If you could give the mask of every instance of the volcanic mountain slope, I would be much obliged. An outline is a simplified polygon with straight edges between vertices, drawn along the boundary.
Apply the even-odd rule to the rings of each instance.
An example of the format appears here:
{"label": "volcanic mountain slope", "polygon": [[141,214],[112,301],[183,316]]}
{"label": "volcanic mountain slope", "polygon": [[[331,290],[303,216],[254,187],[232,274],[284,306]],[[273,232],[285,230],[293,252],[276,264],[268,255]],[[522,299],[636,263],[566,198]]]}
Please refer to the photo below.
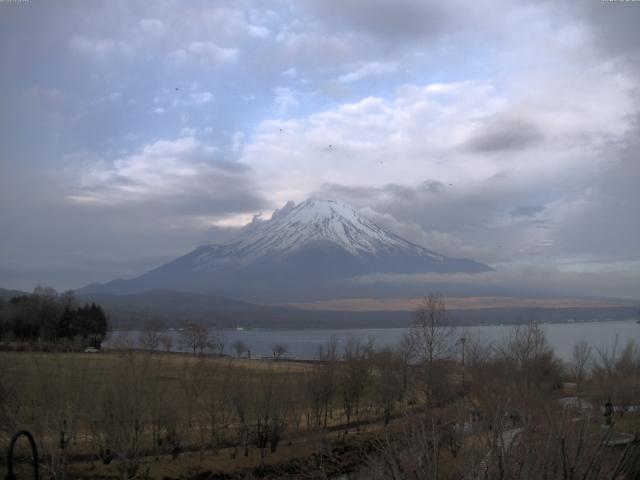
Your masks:
{"label": "volcanic mountain slope", "polygon": [[148,290],[167,289],[205,293],[213,293],[247,299],[287,299],[291,296],[304,295],[344,283],[345,279],[364,275],[385,273],[408,274],[431,272],[444,273],[477,273],[492,270],[486,265],[470,260],[447,257],[405,240],[361,216],[350,206],[331,200],[312,199],[296,205],[291,201],[265,221],[255,220],[244,228],[232,242],[224,245],[205,245],[182,257],[131,280],[115,280],[104,285],[92,284],[80,290],[84,292],[117,293],[134,293]]}

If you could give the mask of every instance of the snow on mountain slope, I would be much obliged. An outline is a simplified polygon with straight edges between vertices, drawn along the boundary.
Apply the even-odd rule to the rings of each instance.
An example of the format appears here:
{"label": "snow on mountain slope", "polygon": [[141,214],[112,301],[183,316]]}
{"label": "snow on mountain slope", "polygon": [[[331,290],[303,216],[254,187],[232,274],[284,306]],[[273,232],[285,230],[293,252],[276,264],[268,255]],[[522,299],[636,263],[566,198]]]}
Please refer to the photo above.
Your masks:
{"label": "snow on mountain slope", "polygon": [[[257,221],[226,250],[225,254],[246,262],[264,255],[275,257],[282,257],[292,253],[312,243],[326,242],[342,249],[355,256],[370,255],[375,257],[378,253],[402,250],[410,252],[414,255],[427,256],[437,261],[443,261],[444,257],[405,240],[379,227],[359,214],[350,206],[331,200],[321,200],[312,198],[296,206],[290,202],[282,209],[275,212],[269,221]],[[216,265],[219,252],[215,248],[213,252],[205,251],[199,257],[202,267],[212,263]]]}

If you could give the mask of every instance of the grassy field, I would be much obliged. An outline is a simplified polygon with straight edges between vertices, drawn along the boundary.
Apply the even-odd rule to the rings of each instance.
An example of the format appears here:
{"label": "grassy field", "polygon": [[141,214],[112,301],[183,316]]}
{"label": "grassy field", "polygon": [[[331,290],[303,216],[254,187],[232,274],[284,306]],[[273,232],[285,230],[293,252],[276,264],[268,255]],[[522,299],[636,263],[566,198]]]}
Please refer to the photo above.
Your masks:
{"label": "grassy field", "polygon": [[[0,447],[19,429],[31,430],[38,443],[44,478],[210,478],[251,478],[283,478],[332,478],[358,469],[358,479],[388,478],[399,472],[420,471],[418,478],[477,478],[483,467],[490,470],[489,478],[505,469],[512,473],[504,478],[518,478],[524,464],[530,473],[545,470],[560,472],[571,461],[582,478],[610,478],[586,476],[588,464],[610,473],[620,465],[634,478],[640,478],[640,441],[630,446],[631,450],[602,447],[604,417],[599,407],[611,397],[615,405],[636,405],[640,386],[636,369],[625,375],[619,367],[612,375],[597,375],[563,390],[561,386],[568,376],[545,352],[514,369],[514,360],[487,356],[470,360],[466,367],[448,360],[430,365],[409,362],[387,351],[373,351],[356,342],[324,362],[271,361],[128,350],[93,353],[0,352]],[[639,433],[640,412],[615,413],[612,418],[616,432]],[[588,410],[561,407],[560,397],[584,396],[595,408]],[[502,452],[505,434],[514,440],[509,452]],[[0,452],[0,479],[5,476],[4,448]]]}
{"label": "grassy field", "polygon": [[[43,353],[4,353],[0,355],[0,380],[3,390],[3,445],[12,429],[26,428],[34,432],[44,453],[64,452],[65,458],[80,462],[100,455],[99,450],[116,449],[121,442],[130,443],[130,436],[136,437],[129,448],[142,457],[152,452],[162,458],[162,450],[185,451],[196,450],[206,436],[207,444],[212,442],[215,429],[216,449],[234,441],[237,424],[231,403],[237,400],[239,408],[256,412],[262,406],[259,400],[267,390],[274,400],[286,391],[291,402],[300,400],[295,396],[302,379],[311,368],[304,364],[170,354],[152,354],[140,352],[78,353],[59,354]],[[231,395],[241,397],[234,400]]]}
{"label": "grassy field", "polygon": [[[305,363],[127,351],[102,353],[70,353],[0,352],[3,421],[0,440],[6,445],[10,431],[25,428],[35,433],[42,454],[50,458],[48,467],[51,472],[61,470],[83,476],[123,477],[123,470],[134,468],[154,479],[205,470],[230,472],[266,464],[273,464],[311,455],[344,435],[341,431],[329,433],[310,429],[305,388],[313,381],[314,365]],[[332,404],[327,426],[334,427],[344,421],[339,404]],[[280,438],[276,449],[272,447],[270,438],[276,430]],[[262,434],[266,439],[257,447],[255,437]],[[369,426],[369,433],[377,427]]]}

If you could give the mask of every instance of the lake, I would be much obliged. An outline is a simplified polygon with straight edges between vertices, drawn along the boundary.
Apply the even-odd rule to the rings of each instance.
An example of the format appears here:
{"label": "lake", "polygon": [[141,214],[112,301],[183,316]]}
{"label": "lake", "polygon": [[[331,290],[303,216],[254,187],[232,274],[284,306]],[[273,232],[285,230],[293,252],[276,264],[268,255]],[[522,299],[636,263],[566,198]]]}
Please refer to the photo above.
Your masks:
{"label": "lake", "polygon": [[[283,344],[288,348],[286,357],[308,359],[314,358],[319,346],[325,344],[334,336],[341,345],[350,337],[364,339],[373,338],[376,345],[383,346],[395,344],[408,329],[402,328],[390,328],[368,329],[353,329],[283,330],[254,329],[248,330],[225,330],[226,344],[225,353],[232,354],[232,343],[241,339],[250,349],[252,358],[271,357],[274,344]],[[549,343],[559,357],[567,361],[571,359],[573,347],[578,341],[585,340],[594,348],[611,348],[617,339],[621,347],[631,338],[640,343],[640,325],[633,320],[621,321],[561,323],[540,324],[546,334]],[[499,342],[512,331],[513,325],[482,325],[456,328],[456,336],[478,339],[483,342]],[[139,332],[117,332],[104,344],[107,349],[118,337],[133,340],[137,338]],[[181,334],[176,331],[170,331],[175,351],[185,351],[181,346]]]}

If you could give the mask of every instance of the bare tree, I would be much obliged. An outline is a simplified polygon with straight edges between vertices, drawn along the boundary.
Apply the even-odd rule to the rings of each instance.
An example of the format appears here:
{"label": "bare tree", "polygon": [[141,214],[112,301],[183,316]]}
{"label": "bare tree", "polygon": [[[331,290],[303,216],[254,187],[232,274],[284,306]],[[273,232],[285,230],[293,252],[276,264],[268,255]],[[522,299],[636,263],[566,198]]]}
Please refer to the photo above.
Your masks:
{"label": "bare tree", "polygon": [[378,407],[382,409],[384,423],[385,427],[390,421],[396,402],[403,398],[404,394],[403,390],[404,364],[402,357],[398,355],[398,351],[388,347],[375,352],[373,360],[376,372],[374,388],[373,391]]}
{"label": "bare tree", "polygon": [[515,325],[510,334],[497,348],[498,359],[503,363],[505,376],[511,377],[514,382],[527,387],[539,386],[541,383],[554,384],[559,382],[562,368],[560,363],[547,341],[544,330],[536,323],[532,322],[526,325]]}
{"label": "bare tree", "polygon": [[232,345],[232,347],[238,358],[244,354],[242,353],[248,352],[248,347],[242,340],[238,339]]}
{"label": "bare tree", "polygon": [[617,336],[610,350],[608,347],[596,349],[598,355],[594,362],[594,371],[599,377],[611,379],[623,377],[631,377],[640,374],[640,346],[632,339],[628,340],[623,349],[619,349],[619,339]]}
{"label": "bare tree", "polygon": [[252,408],[254,415],[254,437],[256,447],[260,449],[262,458],[265,454],[265,449],[269,446],[272,453],[276,452],[278,445],[287,426],[288,409],[291,401],[284,383],[285,375],[276,373],[272,368],[260,376],[257,386],[258,390],[253,397]]}
{"label": "bare tree", "polygon": [[[385,479],[412,480],[436,480],[442,477],[441,469],[442,465],[443,430],[441,426],[441,419],[426,413],[422,415],[409,414],[406,420],[401,426],[401,431],[393,436],[388,434],[380,441],[366,459],[364,469],[353,477],[358,480],[381,480]],[[476,478],[471,476],[459,478]]]}
{"label": "bare tree", "polygon": [[5,369],[0,369],[0,441],[4,444],[8,444],[10,437],[14,433],[19,422],[19,418],[20,411],[23,406],[20,397],[18,387],[18,380],[9,375]]}
{"label": "bare tree", "polygon": [[466,366],[472,369],[481,369],[493,360],[495,351],[494,347],[491,343],[472,336],[467,336],[466,345],[466,356],[465,360]]}
{"label": "bare tree", "polygon": [[403,401],[409,390],[411,371],[411,364],[415,357],[415,352],[414,343],[410,334],[408,333],[404,333],[394,350],[394,354],[397,360],[400,369],[401,381],[401,386],[398,392],[398,400]]}
{"label": "bare tree", "polygon": [[237,454],[237,448],[239,445],[243,447],[245,457],[249,456],[250,436],[250,429],[252,400],[255,395],[251,394],[246,376],[236,373],[229,376],[224,393],[226,402],[229,408],[233,413],[235,430],[237,437],[232,458],[235,458]]}
{"label": "bare tree", "polygon": [[138,343],[140,348],[153,351],[158,349],[163,333],[164,328],[161,322],[149,321],[143,325],[138,338]]}
{"label": "bare tree", "polygon": [[343,362],[339,370],[339,382],[342,395],[344,412],[346,417],[347,431],[349,427],[349,424],[354,416],[356,421],[359,420],[361,403],[366,389],[369,384],[371,379],[372,365],[371,359],[373,352],[373,346],[371,341],[366,344],[357,339],[349,338],[345,346],[343,357]]}
{"label": "bare tree", "polygon": [[419,303],[416,309],[415,317],[409,333],[417,360],[420,362],[423,371],[424,389],[427,398],[433,398],[435,394],[436,380],[438,384],[438,390],[444,390],[445,375],[435,373],[435,362],[447,359],[451,356],[455,332],[447,317],[445,302],[441,294],[437,293],[431,293]]}
{"label": "bare tree", "polygon": [[146,395],[148,383],[154,376],[151,369],[154,364],[152,360],[156,357],[147,353],[142,354],[128,349],[122,353],[109,382],[102,382],[98,385],[101,391],[96,397],[98,401],[93,405],[89,420],[91,436],[99,457],[106,465],[115,460],[121,478],[135,478],[140,473],[139,468],[143,460],[142,453],[145,447],[145,432],[149,426],[149,415]]}
{"label": "bare tree", "polygon": [[57,292],[53,287],[47,286],[43,286],[39,284],[34,288],[33,293],[34,296],[55,297],[59,294]]}
{"label": "bare tree", "polygon": [[201,434],[201,440],[207,441],[214,452],[218,449],[223,439],[223,426],[227,424],[232,410],[228,408],[226,395],[231,377],[234,373],[231,369],[231,365],[227,363],[225,371],[220,371],[220,362],[208,362],[206,366],[207,372],[207,376],[201,403],[202,407],[199,413],[200,416],[198,424],[198,428]]}
{"label": "bare tree", "polygon": [[215,354],[219,356],[224,356],[224,351],[226,344],[226,337],[223,331],[217,328],[213,332],[210,337],[209,346],[213,352]]}
{"label": "bare tree", "polygon": [[636,403],[638,396],[638,377],[640,377],[640,347],[633,339],[629,339],[621,349],[619,339],[617,336],[611,347],[602,347],[596,348],[597,354],[594,359],[592,373],[600,388],[600,401],[604,404],[604,398],[611,397],[615,403]]}
{"label": "bare tree", "polygon": [[193,322],[187,322],[181,331],[183,346],[191,350],[195,354],[198,350],[201,354],[207,346],[209,333],[207,327]]}
{"label": "bare tree", "polygon": [[80,433],[80,426],[81,418],[87,414],[86,405],[89,393],[89,367],[87,363],[76,358],[68,360],[58,356],[51,359],[34,354],[32,358],[37,372],[37,382],[34,382],[34,397],[38,399],[37,415],[34,417],[36,433],[41,440],[41,453],[46,460],[47,466],[51,473],[53,478],[65,478],[67,474],[67,466],[71,442],[76,440],[76,436]]}
{"label": "bare tree", "polygon": [[582,340],[573,346],[572,368],[575,379],[579,381],[583,380],[590,364],[592,352],[592,348],[586,340]]}
{"label": "bare tree", "polygon": [[288,349],[287,345],[279,343],[273,346],[273,355],[276,360],[280,359],[280,357],[281,357],[287,353]]}
{"label": "bare tree", "polygon": [[333,399],[337,390],[337,371],[338,367],[337,348],[337,338],[332,336],[329,342],[325,345],[319,345],[316,357],[317,362],[312,370],[306,373],[304,384],[303,383],[305,403],[307,407],[305,410],[307,427],[310,431],[314,428],[327,428],[329,419],[332,413],[332,407]]}
{"label": "bare tree", "polygon": [[172,350],[173,344],[173,338],[169,333],[165,332],[166,333],[163,333],[159,340],[165,352],[169,352]]}
{"label": "bare tree", "polygon": [[447,317],[445,302],[441,294],[437,293],[432,293],[421,301],[416,308],[415,318],[411,328],[410,333],[415,351],[421,361],[425,362],[432,365],[435,360],[447,358],[451,353],[454,331]]}
{"label": "bare tree", "polygon": [[336,391],[337,361],[337,338],[332,337],[325,347],[321,346],[318,349],[318,358],[321,363],[318,372],[318,380],[320,392],[321,414],[323,417],[323,428],[326,429],[328,425],[328,417],[331,416],[332,403],[332,399]]}
{"label": "bare tree", "polygon": [[178,377],[178,382],[184,396],[185,404],[184,402],[187,425],[190,429],[191,427],[198,402],[205,389],[207,382],[206,358],[202,357],[195,359],[192,357],[185,357],[180,374]]}

